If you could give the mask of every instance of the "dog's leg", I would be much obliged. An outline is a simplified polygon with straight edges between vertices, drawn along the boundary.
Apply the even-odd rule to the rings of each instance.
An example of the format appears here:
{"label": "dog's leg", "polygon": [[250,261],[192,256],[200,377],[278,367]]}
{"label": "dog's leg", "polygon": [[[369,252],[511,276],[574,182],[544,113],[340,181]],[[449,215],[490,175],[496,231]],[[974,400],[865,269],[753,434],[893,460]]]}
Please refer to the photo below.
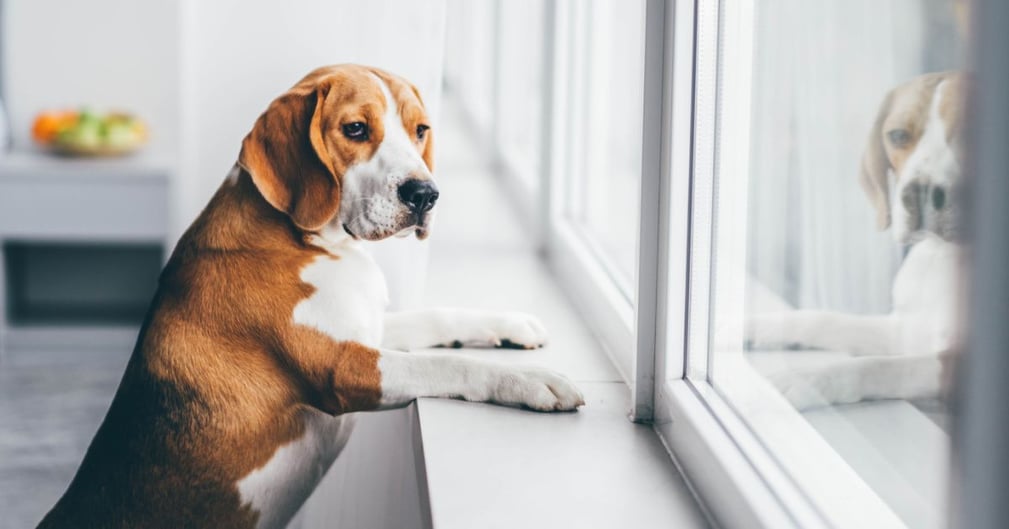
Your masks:
{"label": "dog's leg", "polygon": [[528,349],[540,347],[546,343],[547,333],[538,319],[525,313],[488,311],[471,309],[437,308],[388,313],[385,318],[383,346],[390,349],[406,351],[419,348],[438,346],[461,346],[466,345],[521,348]]}
{"label": "dog's leg", "polygon": [[798,345],[807,348],[815,348],[845,352],[855,355],[904,355],[938,354],[947,351],[952,336],[945,336],[941,326],[909,316],[896,314],[878,315],[857,315],[824,311],[806,310],[797,310],[777,313],[753,315],[747,319],[746,338],[754,348],[762,348]]}
{"label": "dog's leg", "polygon": [[934,398],[942,396],[943,389],[949,378],[947,357],[934,355],[915,355],[892,357],[865,357],[845,359],[829,364],[806,369],[793,369],[767,374],[767,378],[797,409],[801,410],[836,404],[853,403],[864,400]]}
{"label": "dog's leg", "polygon": [[584,403],[582,395],[572,382],[561,375],[542,368],[512,365],[453,355],[437,354],[417,354],[373,348],[351,341],[335,342],[322,335],[297,329],[299,348],[290,348],[291,360],[301,368],[300,380],[308,385],[305,392],[313,405],[333,415],[359,411],[402,407],[420,397],[444,397],[525,407],[541,411],[572,410]]}
{"label": "dog's leg", "polygon": [[584,398],[572,382],[565,377],[547,369],[528,366],[516,366],[451,355],[429,354],[412,354],[395,351],[382,351],[378,364],[382,379],[382,395],[379,408],[394,408],[403,406],[419,397],[443,397],[524,407],[540,411],[568,411],[584,404]]}

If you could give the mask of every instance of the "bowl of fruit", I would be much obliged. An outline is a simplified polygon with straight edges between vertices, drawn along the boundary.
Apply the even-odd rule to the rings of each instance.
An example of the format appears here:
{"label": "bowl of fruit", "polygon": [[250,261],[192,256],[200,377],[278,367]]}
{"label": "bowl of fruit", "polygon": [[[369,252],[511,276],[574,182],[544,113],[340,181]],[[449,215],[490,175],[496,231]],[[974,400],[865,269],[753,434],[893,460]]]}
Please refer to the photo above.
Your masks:
{"label": "bowl of fruit", "polygon": [[71,156],[120,156],[136,151],[147,141],[147,129],[143,121],[127,113],[113,112],[102,114],[85,109],[78,111],[62,111],[44,112],[38,115],[33,125],[32,134],[36,142],[56,153]]}

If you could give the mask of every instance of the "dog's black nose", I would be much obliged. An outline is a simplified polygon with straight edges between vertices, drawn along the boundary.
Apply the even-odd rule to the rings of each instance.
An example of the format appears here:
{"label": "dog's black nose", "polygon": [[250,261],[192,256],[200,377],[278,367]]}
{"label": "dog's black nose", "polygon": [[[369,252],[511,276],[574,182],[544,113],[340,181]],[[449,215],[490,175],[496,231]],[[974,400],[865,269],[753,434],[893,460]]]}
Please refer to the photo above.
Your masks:
{"label": "dog's black nose", "polygon": [[947,195],[946,191],[943,187],[939,186],[932,187],[932,204],[935,210],[941,210],[945,207],[947,200]]}
{"label": "dog's black nose", "polygon": [[428,211],[433,208],[439,196],[438,188],[431,181],[427,180],[410,179],[401,184],[398,189],[398,195],[401,201],[410,208],[413,213],[423,213]]}

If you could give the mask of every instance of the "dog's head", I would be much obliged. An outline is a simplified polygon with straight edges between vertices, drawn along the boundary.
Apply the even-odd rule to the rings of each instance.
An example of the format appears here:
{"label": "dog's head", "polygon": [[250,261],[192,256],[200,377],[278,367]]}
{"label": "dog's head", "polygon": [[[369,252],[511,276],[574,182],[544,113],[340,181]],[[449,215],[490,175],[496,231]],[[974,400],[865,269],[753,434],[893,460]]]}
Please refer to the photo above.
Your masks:
{"label": "dog's head", "polygon": [[960,197],[963,185],[962,167],[963,145],[963,102],[966,80],[962,73],[946,72],[922,75],[895,88],[886,96],[872,128],[862,162],[860,182],[877,212],[877,222],[880,230],[892,225],[894,238],[902,243],[913,243],[921,233],[930,232],[950,241],[959,240],[962,230]]}
{"label": "dog's head", "polygon": [[429,121],[417,89],[404,79],[377,69],[354,65],[338,65],[318,69],[310,73],[287,92],[272,102],[243,141],[239,161],[267,202],[290,217],[294,224],[305,231],[343,230],[355,238],[374,240],[413,233],[420,239],[426,238],[438,191],[432,180],[433,142]]}

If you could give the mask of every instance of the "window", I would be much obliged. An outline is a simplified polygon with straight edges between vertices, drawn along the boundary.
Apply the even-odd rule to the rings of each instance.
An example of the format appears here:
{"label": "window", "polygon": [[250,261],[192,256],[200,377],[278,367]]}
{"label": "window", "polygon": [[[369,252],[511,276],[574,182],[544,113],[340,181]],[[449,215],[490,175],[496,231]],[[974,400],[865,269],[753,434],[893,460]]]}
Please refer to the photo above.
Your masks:
{"label": "window", "polygon": [[547,252],[553,269],[626,380],[634,378],[633,305],[636,296],[637,242],[641,164],[644,6],[644,1],[612,2],[558,2],[554,13],[555,29],[552,76],[551,136],[550,196],[547,220],[548,227]]}
{"label": "window", "polygon": [[573,4],[568,12],[572,27],[569,77],[571,81],[565,100],[569,124],[566,148],[570,151],[563,197],[565,218],[599,257],[620,290],[629,301],[632,297],[636,260],[635,250],[640,172],[641,166],[642,64],[644,3],[639,1],[621,2],[590,1]]}
{"label": "window", "polygon": [[527,224],[524,228],[532,234],[539,230],[544,211],[539,199],[544,193],[541,187],[545,169],[542,165],[543,151],[548,139],[544,137],[544,121],[547,115],[544,72],[549,58],[551,32],[546,31],[546,16],[552,12],[552,3],[545,0],[519,0],[507,1],[478,0],[474,1],[450,1],[447,10],[445,64],[446,90],[470,123],[479,143],[486,147],[485,153],[493,160],[509,197]]}
{"label": "window", "polygon": [[[792,524],[852,527],[941,527],[947,519],[949,439],[942,356],[955,346],[956,300],[962,273],[957,266],[958,204],[960,162],[955,128],[960,127],[962,34],[951,2],[723,2],[697,3],[689,205],[689,264],[687,309],[669,317],[685,319],[684,348],[669,347],[666,377],[675,383],[683,379],[713,413],[719,427],[741,449],[749,469],[764,481]],[[914,170],[903,165],[942,104],[950,109],[935,145],[920,144],[918,157],[934,157],[927,148],[951,155],[945,162],[931,159]],[[893,218],[889,230],[877,229]]]}
{"label": "window", "polygon": [[541,171],[540,162],[542,139],[543,99],[543,67],[545,56],[544,17],[547,6],[543,0],[514,0],[499,3],[499,20],[497,74],[497,145],[501,152],[499,162],[503,169],[508,171],[532,194],[538,192]]}
{"label": "window", "polygon": [[[450,2],[446,52],[446,76],[449,96],[459,102],[496,163],[506,193],[528,224],[525,228],[541,242],[550,265],[627,381],[633,379],[633,305],[636,294],[637,242],[641,166],[644,0],[557,2],[542,0]],[[492,90],[481,84],[488,69],[493,72]]]}
{"label": "window", "polygon": [[494,3],[485,1],[471,2],[453,2],[451,8],[447,9],[445,63],[445,74],[447,87],[461,103],[475,130],[487,136],[494,121],[494,101],[491,96],[494,92],[494,63],[496,29]]}
{"label": "window", "polygon": [[958,350],[959,286],[964,280],[956,249],[962,235],[962,142],[968,2],[953,0],[842,1],[766,0],[649,0],[618,2],[491,2],[495,28],[543,27],[543,34],[523,39],[497,36],[496,151],[506,185],[540,174],[528,198],[549,265],[632,388],[635,420],[652,423],[719,522],[727,527],[941,527],[946,521],[950,482],[949,352]]}

